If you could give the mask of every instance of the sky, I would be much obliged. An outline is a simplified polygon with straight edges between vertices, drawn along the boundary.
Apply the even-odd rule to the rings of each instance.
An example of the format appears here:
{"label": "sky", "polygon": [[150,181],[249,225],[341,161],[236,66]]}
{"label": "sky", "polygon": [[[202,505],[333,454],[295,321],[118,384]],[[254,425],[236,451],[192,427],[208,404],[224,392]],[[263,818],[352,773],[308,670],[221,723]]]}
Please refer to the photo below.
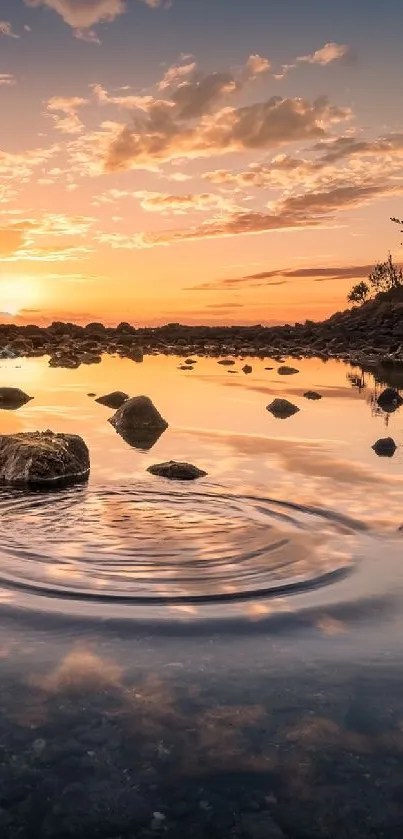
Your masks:
{"label": "sky", "polygon": [[323,0],[0,0],[0,322],[45,323],[55,320],[156,325],[168,322],[216,324],[268,324],[320,319],[345,306],[347,291],[391,251],[398,264],[403,258],[402,236],[389,217],[403,218],[402,0],[327,2]]}

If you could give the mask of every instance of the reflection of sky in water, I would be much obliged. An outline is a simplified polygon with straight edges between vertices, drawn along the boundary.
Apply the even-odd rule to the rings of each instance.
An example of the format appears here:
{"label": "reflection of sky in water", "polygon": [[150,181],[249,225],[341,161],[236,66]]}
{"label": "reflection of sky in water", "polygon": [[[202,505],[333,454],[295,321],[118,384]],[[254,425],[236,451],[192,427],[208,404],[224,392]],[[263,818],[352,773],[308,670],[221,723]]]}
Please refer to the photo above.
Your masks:
{"label": "reflection of sky in water", "polygon": [[[305,359],[291,362],[301,371],[292,377],[278,376],[276,361],[272,371],[264,371],[271,361],[250,359],[254,372],[246,377],[241,371],[243,362],[237,362],[238,376],[231,375],[213,359],[200,359],[192,372],[187,374],[178,370],[178,358],[150,356],[142,364],[106,357],[101,365],[84,366],[76,370],[50,369],[43,359],[21,360],[21,367],[16,368],[11,362],[2,362],[3,385],[20,387],[35,396],[34,400],[14,413],[0,412],[0,430],[4,433],[51,427],[54,431],[70,431],[81,434],[90,446],[92,466],[91,483],[131,479],[136,483],[150,464],[170,459],[191,461],[209,473],[208,480],[241,489],[256,488],[267,495],[304,503],[318,503],[376,524],[394,527],[401,523],[400,503],[403,450],[399,449],[392,459],[377,458],[371,447],[377,438],[390,435],[402,445],[401,410],[389,417],[387,429],[385,413],[375,411],[370,398],[381,389],[369,374],[354,382],[366,386],[360,389],[352,384],[359,371],[340,362]],[[120,388],[132,395],[147,394],[170,424],[169,428],[148,453],[129,447],[106,421],[114,412],[94,402],[86,393],[104,394]],[[265,410],[274,395],[290,398],[302,410],[287,420],[277,420]],[[308,388],[324,394],[322,401],[308,402],[302,395]]]}

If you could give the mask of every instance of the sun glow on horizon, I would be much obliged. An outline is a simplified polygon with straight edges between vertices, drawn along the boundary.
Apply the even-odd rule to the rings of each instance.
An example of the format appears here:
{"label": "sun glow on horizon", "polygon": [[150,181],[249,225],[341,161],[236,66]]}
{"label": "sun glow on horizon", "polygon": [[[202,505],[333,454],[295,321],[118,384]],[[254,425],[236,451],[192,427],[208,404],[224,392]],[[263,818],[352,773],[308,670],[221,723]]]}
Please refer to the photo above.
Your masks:
{"label": "sun glow on horizon", "polygon": [[0,279],[0,310],[3,315],[16,316],[25,308],[30,306],[37,301],[38,292],[34,281],[25,277],[21,277],[11,278],[9,277],[4,279]]}

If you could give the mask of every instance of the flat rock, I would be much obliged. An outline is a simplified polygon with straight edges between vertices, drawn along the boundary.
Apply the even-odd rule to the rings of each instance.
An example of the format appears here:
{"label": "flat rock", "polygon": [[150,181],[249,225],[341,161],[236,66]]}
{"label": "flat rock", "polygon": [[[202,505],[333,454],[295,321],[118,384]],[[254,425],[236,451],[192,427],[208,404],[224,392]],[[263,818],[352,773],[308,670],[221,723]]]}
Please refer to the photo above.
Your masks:
{"label": "flat rock", "polygon": [[310,400],[318,400],[322,399],[322,395],[314,391],[307,391],[302,395],[306,398]]}
{"label": "flat rock", "polygon": [[398,447],[392,437],[378,439],[372,447],[378,456],[385,457],[392,457]]}
{"label": "flat rock", "polygon": [[291,416],[300,411],[300,409],[292,403],[285,399],[275,398],[271,404],[267,406],[267,410],[273,414],[277,418],[286,418]]}
{"label": "flat rock", "polygon": [[89,451],[83,439],[77,435],[57,433],[48,430],[43,432],[25,432],[12,435],[0,435],[0,484],[23,485],[54,488],[53,487],[87,479],[90,471]]}
{"label": "flat rock", "polygon": [[231,359],[222,359],[221,361],[220,359],[217,363],[223,366],[230,366],[235,365],[235,361]]}
{"label": "flat rock", "polygon": [[123,392],[115,391],[110,393],[103,396],[98,397],[95,401],[100,404],[104,405],[111,408],[118,409],[129,399],[129,395]]}
{"label": "flat rock", "polygon": [[299,372],[300,371],[296,368],[291,367],[286,365],[284,366],[279,367],[277,371],[279,375],[293,375]]}
{"label": "flat rock", "polygon": [[0,390],[0,408],[7,409],[15,409],[20,407],[25,404],[33,398],[20,389],[11,387],[2,387]]}
{"label": "flat rock", "polygon": [[147,471],[154,475],[155,475],[175,480],[193,480],[207,475],[206,472],[191,464],[184,462],[169,461],[164,463],[156,464],[148,467]]}

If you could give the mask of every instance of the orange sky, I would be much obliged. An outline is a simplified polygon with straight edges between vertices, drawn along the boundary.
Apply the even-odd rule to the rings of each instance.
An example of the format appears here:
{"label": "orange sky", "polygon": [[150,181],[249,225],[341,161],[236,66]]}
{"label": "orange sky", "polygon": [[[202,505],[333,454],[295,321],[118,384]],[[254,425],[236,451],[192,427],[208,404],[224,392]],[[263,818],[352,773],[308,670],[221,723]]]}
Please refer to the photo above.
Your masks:
{"label": "orange sky", "polygon": [[[381,9],[369,11],[365,2],[341,0],[334,9],[285,0],[280,11],[259,0],[172,0],[2,0],[0,19],[0,103],[3,115],[0,139],[0,321],[44,323],[55,319],[156,324],[174,320],[190,323],[272,323],[322,317],[345,305],[347,290],[391,249],[397,262],[403,259],[398,229],[388,218],[402,215],[403,128],[400,115],[403,62],[397,34],[403,27],[403,10],[396,0],[385,0]],[[362,29],[362,13],[366,16],[365,38]]]}

